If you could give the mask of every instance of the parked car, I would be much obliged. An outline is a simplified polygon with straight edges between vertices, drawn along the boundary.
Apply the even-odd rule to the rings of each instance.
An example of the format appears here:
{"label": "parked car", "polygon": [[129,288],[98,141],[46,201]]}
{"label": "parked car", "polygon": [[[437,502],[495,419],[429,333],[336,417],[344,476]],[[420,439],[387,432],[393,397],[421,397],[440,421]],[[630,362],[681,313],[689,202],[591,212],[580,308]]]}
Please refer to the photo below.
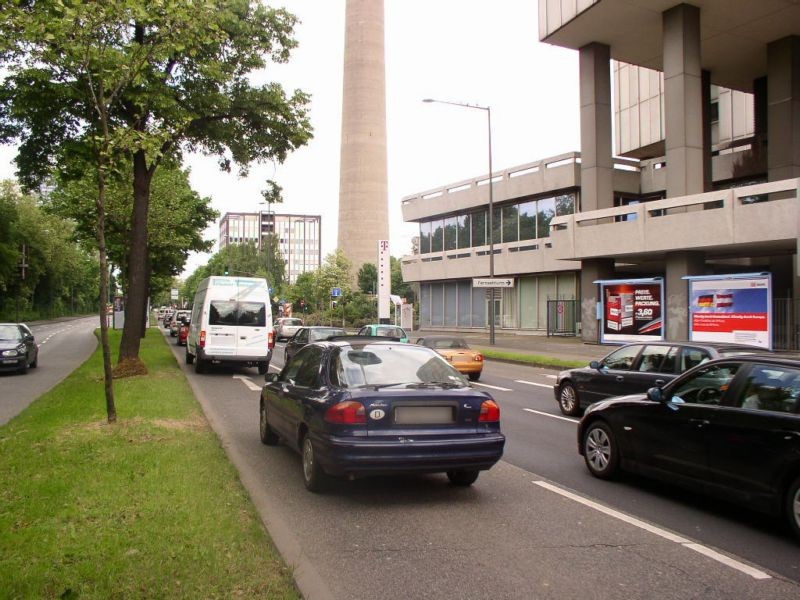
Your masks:
{"label": "parked car", "polygon": [[579,415],[586,406],[603,399],[627,394],[644,393],[651,387],[664,385],[682,373],[703,362],[716,358],[765,352],[760,348],[751,346],[708,342],[642,342],[625,345],[616,349],[599,361],[593,361],[586,367],[566,370],[559,373],[554,389],[555,399],[562,413],[571,416]]}
{"label": "parked car", "polygon": [[179,327],[177,339],[176,344],[180,346],[185,346],[189,333],[191,317],[188,316],[184,319],[183,319]]}
{"label": "parked car", "polygon": [[647,393],[603,401],[588,408],[578,427],[578,448],[591,474],[600,478],[611,478],[622,469],[661,479],[742,504],[769,514],[783,516],[796,535],[800,536],[800,358],[791,359],[765,354],[717,359],[694,368],[662,388],[651,388]]}
{"label": "parked car", "polygon": [[488,393],[471,388],[465,378],[437,353],[422,346],[366,338],[311,343],[298,351],[279,374],[267,373],[260,401],[260,438],[265,445],[276,445],[280,440],[302,455],[302,472],[305,488],[315,492],[324,489],[330,475],[354,477],[405,473],[446,473],[453,485],[470,486],[482,471],[491,468],[502,456],[505,440],[500,430],[500,409]]}
{"label": "parked car", "polygon": [[38,348],[32,331],[24,323],[0,323],[0,370],[4,371],[15,370],[23,374],[27,372],[29,368],[36,368],[38,364]]}
{"label": "parked car", "polygon": [[405,343],[410,342],[407,334],[403,328],[394,325],[382,324],[369,324],[364,326],[358,331],[358,335],[367,336],[372,336],[396,338]]}
{"label": "parked car", "polygon": [[324,340],[334,336],[344,336],[348,334],[344,329],[340,328],[325,326],[311,326],[307,327],[301,327],[295,334],[295,335],[286,342],[284,350],[284,365],[301,348],[312,342]]}
{"label": "parked car", "polygon": [[303,322],[300,318],[286,317],[276,319],[274,328],[275,330],[275,337],[276,341],[285,340],[291,338],[303,326]]}
{"label": "parked car", "polygon": [[464,338],[453,336],[435,335],[418,339],[416,343],[431,348],[443,356],[460,372],[467,375],[470,380],[477,381],[480,377],[485,359],[481,353],[471,350]]}

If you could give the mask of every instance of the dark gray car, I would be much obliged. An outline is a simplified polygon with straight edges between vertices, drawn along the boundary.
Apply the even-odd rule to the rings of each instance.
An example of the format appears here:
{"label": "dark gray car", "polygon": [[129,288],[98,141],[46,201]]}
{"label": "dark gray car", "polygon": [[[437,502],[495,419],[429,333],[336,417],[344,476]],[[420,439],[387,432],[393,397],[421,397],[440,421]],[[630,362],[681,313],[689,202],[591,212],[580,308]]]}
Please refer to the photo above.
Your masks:
{"label": "dark gray car", "polygon": [[330,326],[306,326],[299,329],[286,343],[284,353],[284,361],[287,362],[299,349],[312,342],[324,340],[334,336],[343,336],[347,334],[344,329]]}
{"label": "dark gray car", "polygon": [[32,331],[23,323],[0,323],[0,371],[14,370],[24,374],[29,368],[35,368],[38,363],[38,349]]}
{"label": "dark gray car", "polygon": [[579,415],[589,405],[607,398],[629,394],[644,393],[651,387],[661,387],[689,369],[711,359],[747,354],[764,353],[763,349],[751,346],[708,342],[639,342],[625,345],[616,349],[599,361],[593,361],[586,367],[562,371],[558,376],[554,390],[555,398],[562,413],[569,416]]}

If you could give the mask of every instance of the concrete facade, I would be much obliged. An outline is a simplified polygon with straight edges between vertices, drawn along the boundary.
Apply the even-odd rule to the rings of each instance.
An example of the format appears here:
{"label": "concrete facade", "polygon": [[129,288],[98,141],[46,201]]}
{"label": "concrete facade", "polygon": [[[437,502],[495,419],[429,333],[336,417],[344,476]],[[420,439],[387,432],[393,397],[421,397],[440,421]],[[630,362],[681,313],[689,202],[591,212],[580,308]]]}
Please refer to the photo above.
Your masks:
{"label": "concrete facade", "polygon": [[384,35],[384,0],[347,0],[344,61],[339,206],[338,246],[352,263],[354,278],[363,263],[377,263],[378,240],[389,240],[386,129]]}

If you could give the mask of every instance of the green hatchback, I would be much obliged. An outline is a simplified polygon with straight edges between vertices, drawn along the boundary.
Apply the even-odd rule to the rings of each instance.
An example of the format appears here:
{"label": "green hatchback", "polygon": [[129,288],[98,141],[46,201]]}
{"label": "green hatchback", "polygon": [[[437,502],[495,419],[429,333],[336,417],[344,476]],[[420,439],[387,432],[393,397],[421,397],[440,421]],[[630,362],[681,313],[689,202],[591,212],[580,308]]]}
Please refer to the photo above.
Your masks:
{"label": "green hatchback", "polygon": [[407,334],[404,329],[398,326],[383,324],[369,324],[364,326],[358,331],[358,335],[362,336],[385,337],[394,338],[404,343],[409,343],[409,339]]}

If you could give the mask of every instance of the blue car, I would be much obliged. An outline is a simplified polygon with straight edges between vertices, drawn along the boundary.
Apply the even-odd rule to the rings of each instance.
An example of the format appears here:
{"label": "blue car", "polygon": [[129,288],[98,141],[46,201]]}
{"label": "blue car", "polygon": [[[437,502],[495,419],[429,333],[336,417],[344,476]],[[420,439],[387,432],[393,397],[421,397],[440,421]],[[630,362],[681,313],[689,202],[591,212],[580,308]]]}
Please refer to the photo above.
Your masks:
{"label": "blue car", "polygon": [[304,485],[311,492],[323,491],[331,476],[358,477],[374,475],[445,472],[453,485],[468,486],[475,482],[480,471],[490,469],[502,456],[505,440],[500,430],[500,408],[488,393],[471,388],[464,377],[436,352],[425,347],[365,337],[363,341],[351,337],[346,340],[316,342],[303,347],[286,364],[280,374],[267,373],[260,401],[260,438],[265,445],[276,445],[281,441],[301,454]]}

